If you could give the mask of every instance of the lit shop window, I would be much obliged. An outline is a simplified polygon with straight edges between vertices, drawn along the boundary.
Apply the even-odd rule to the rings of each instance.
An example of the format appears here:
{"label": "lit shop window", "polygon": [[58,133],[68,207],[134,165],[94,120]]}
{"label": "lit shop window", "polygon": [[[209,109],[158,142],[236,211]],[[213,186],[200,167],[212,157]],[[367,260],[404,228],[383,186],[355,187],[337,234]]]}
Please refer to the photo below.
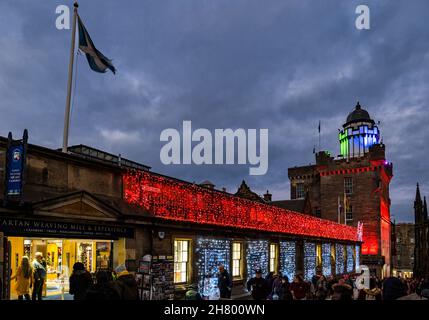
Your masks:
{"label": "lit shop window", "polygon": [[353,181],[352,177],[345,177],[344,180],[344,193],[347,195],[349,195],[353,193]]}
{"label": "lit shop window", "polygon": [[277,273],[278,257],[278,245],[276,244],[270,244],[270,248],[269,265],[269,271],[272,272]]}
{"label": "lit shop window", "polygon": [[322,245],[320,244],[319,243],[316,247],[316,258],[317,256],[316,265],[318,267],[322,267]]}
{"label": "lit shop window", "polygon": [[304,183],[297,183],[296,186],[296,199],[301,199],[305,198],[305,196]]}
{"label": "lit shop window", "polygon": [[241,278],[242,274],[241,270],[242,260],[242,243],[238,242],[233,242],[233,246],[232,263],[232,273],[233,277],[240,278]]}
{"label": "lit shop window", "polygon": [[174,283],[185,283],[188,281],[189,261],[189,256],[190,240],[175,240],[174,243]]}

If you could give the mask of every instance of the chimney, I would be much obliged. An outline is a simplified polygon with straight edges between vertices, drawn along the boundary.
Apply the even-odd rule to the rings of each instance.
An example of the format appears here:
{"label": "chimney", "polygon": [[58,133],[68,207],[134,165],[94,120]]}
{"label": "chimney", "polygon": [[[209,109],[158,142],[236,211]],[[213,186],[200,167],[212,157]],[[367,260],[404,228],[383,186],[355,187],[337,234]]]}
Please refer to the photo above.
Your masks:
{"label": "chimney", "polygon": [[271,202],[272,200],[272,193],[271,195],[267,189],[266,195],[265,193],[263,197],[266,202]]}

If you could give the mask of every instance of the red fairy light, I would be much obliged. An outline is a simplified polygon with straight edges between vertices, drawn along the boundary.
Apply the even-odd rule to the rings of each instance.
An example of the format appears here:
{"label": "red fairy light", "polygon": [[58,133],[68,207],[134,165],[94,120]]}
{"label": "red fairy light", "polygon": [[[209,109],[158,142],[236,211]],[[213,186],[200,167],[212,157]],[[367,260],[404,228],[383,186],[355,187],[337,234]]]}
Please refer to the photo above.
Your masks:
{"label": "red fairy light", "polygon": [[124,198],[129,204],[141,206],[155,216],[170,220],[183,221],[220,226],[283,233],[293,235],[351,241],[357,241],[357,228],[338,224],[332,221],[325,220],[283,209],[266,204],[256,202],[234,196],[218,191],[209,189],[149,172],[143,171],[129,171],[123,175],[124,191]]}

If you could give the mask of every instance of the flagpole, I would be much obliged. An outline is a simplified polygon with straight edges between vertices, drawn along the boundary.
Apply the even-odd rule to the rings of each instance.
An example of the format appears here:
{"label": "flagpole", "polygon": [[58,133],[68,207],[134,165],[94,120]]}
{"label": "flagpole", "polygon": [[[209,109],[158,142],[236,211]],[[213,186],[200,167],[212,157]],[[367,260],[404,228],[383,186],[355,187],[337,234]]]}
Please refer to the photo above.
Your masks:
{"label": "flagpole", "polygon": [[338,224],[342,223],[340,222],[341,218],[341,209],[340,200],[340,196],[338,196]]}
{"label": "flagpole", "polygon": [[69,126],[70,122],[70,109],[71,101],[72,87],[73,73],[74,57],[75,45],[76,31],[77,13],[78,5],[77,0],[74,4],[73,24],[72,29],[72,40],[70,52],[70,58],[68,74],[68,81],[67,94],[65,112],[64,122],[63,143],[62,152],[67,153],[68,145]]}
{"label": "flagpole", "polygon": [[348,204],[345,192],[344,193],[344,224],[347,225],[347,216]]}

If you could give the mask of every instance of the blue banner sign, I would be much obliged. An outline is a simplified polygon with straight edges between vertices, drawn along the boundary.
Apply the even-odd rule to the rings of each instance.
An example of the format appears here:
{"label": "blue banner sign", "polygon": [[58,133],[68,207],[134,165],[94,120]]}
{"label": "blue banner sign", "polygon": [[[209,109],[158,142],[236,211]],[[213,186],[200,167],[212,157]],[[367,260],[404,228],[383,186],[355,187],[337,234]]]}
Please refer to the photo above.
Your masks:
{"label": "blue banner sign", "polygon": [[24,161],[23,157],[24,145],[13,145],[9,147],[8,154],[7,153],[8,161],[6,176],[6,189],[7,187],[6,194],[9,196],[20,196],[22,191],[23,165],[23,161]]}

